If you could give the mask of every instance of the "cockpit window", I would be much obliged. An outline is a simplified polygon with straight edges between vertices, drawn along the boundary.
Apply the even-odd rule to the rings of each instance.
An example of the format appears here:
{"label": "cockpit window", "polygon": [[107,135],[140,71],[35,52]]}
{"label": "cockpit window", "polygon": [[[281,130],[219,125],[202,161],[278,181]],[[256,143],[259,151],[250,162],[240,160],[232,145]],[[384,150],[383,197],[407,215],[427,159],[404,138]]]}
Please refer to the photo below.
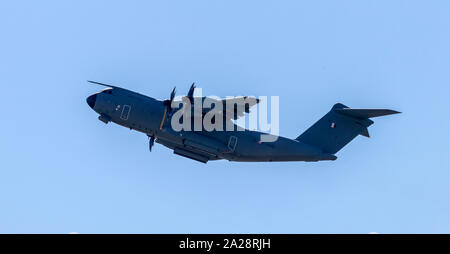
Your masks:
{"label": "cockpit window", "polygon": [[102,93],[111,94],[112,94],[112,90],[110,89],[102,91]]}

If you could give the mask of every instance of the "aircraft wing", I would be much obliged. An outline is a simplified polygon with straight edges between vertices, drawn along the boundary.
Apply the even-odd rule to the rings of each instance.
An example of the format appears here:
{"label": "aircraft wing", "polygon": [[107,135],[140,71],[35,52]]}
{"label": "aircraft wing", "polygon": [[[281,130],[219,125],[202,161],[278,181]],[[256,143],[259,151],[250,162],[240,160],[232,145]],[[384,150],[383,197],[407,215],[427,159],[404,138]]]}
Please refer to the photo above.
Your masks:
{"label": "aircraft wing", "polygon": [[[259,103],[259,99],[254,97],[246,96],[238,96],[240,97],[227,98],[221,99],[215,103],[222,103],[222,110],[219,114],[223,115],[225,120],[235,120],[241,117],[246,113],[250,113],[250,108]],[[207,108],[203,108],[203,115],[213,109]],[[203,100],[206,98],[204,96]],[[212,98],[207,98],[210,99]]]}

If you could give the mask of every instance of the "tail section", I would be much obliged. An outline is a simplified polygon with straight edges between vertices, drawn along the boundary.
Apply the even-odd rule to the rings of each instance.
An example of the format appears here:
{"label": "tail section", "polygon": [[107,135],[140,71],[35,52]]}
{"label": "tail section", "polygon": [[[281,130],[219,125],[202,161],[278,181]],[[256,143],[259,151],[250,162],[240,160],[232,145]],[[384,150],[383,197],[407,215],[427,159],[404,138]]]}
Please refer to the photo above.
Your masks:
{"label": "tail section", "polygon": [[340,103],[334,105],[332,109],[323,117],[307,130],[295,139],[297,140],[322,149],[325,153],[335,154],[358,135],[369,137],[368,127],[374,123],[374,122],[368,118],[400,113],[396,111],[387,109],[352,109]]}

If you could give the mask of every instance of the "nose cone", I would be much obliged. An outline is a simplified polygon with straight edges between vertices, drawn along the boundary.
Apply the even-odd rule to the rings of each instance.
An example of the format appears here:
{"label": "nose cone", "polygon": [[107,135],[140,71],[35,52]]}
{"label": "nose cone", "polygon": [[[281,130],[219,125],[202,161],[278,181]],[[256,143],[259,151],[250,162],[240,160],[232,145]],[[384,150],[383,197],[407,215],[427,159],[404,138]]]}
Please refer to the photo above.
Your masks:
{"label": "nose cone", "polygon": [[96,100],[96,96],[98,95],[95,94],[93,95],[92,95],[88,97],[87,98],[86,100],[88,105],[93,109],[95,105]]}

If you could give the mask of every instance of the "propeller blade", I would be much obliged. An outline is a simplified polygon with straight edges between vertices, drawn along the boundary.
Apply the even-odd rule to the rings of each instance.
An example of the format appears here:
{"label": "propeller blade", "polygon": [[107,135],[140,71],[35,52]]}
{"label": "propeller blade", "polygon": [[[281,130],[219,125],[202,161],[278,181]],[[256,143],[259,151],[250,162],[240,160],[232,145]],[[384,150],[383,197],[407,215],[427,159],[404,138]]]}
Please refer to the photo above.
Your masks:
{"label": "propeller blade", "polygon": [[176,87],[174,87],[170,95],[170,101],[171,103],[174,99],[176,92]]}
{"label": "propeller blade", "polygon": [[172,103],[175,97],[176,91],[176,87],[174,87],[170,95],[170,100],[168,102],[168,116],[170,117],[172,114]]}
{"label": "propeller blade", "polygon": [[151,153],[152,149],[152,148],[154,144],[155,137],[153,136],[148,137],[150,138],[149,141],[149,149]]}
{"label": "propeller blade", "polygon": [[187,95],[187,97],[191,100],[191,104],[192,102],[193,96],[195,88],[196,88],[195,83],[195,82],[193,83],[192,84]]}
{"label": "propeller blade", "polygon": [[168,100],[164,100],[163,104],[167,107],[169,114],[170,114],[172,110],[172,106],[171,106],[173,101],[175,97],[176,91],[176,87],[174,87],[170,95],[170,99]]}

